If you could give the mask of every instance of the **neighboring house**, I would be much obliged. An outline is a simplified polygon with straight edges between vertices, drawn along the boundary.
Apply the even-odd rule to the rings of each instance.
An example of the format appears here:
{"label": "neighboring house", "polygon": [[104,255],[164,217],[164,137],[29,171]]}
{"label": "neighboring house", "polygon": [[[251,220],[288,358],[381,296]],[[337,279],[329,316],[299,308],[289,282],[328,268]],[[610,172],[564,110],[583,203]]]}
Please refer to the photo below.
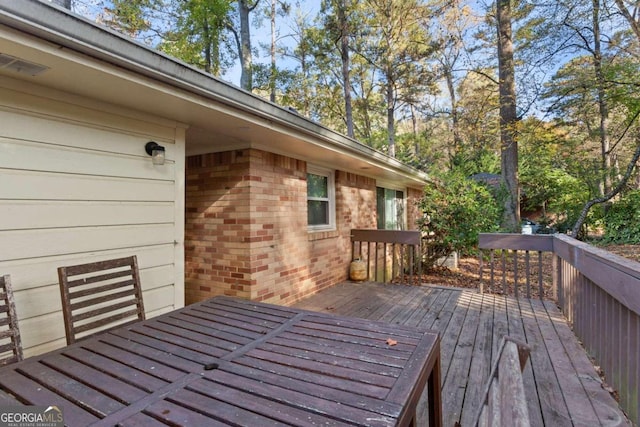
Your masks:
{"label": "neighboring house", "polygon": [[[134,254],[138,256],[148,318],[220,293],[285,305],[346,279],[350,260],[350,229],[378,227],[414,228],[416,204],[427,176],[387,156],[298,115],[56,7],[36,0],[0,0],[0,270],[0,274],[10,274],[16,291],[16,305],[27,356],[65,345],[56,267]],[[154,165],[144,148],[152,140],[166,148],[165,164]]]}

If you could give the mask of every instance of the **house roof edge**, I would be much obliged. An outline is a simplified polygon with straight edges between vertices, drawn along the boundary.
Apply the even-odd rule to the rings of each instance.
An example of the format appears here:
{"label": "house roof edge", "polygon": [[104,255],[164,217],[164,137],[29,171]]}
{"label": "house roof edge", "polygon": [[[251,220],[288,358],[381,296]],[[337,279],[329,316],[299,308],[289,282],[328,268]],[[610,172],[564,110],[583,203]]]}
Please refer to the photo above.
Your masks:
{"label": "house roof edge", "polygon": [[371,161],[380,163],[419,184],[427,181],[428,177],[426,173],[419,171],[383,153],[287,109],[229,83],[223,81],[179,60],[164,54],[114,31],[96,24],[57,5],[41,0],[0,0],[0,23],[31,35],[158,81],[256,116],[276,122],[323,141],[324,143],[337,146],[354,154],[368,157]]}

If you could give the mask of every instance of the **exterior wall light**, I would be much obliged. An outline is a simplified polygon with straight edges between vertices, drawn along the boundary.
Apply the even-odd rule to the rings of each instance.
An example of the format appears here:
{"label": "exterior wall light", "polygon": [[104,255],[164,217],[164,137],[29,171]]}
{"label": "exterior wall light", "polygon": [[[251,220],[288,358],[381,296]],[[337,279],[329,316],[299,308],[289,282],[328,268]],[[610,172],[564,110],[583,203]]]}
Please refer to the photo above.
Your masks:
{"label": "exterior wall light", "polygon": [[165,147],[164,147],[153,141],[149,141],[145,146],[146,153],[152,157],[152,163],[155,165],[163,165],[165,162]]}

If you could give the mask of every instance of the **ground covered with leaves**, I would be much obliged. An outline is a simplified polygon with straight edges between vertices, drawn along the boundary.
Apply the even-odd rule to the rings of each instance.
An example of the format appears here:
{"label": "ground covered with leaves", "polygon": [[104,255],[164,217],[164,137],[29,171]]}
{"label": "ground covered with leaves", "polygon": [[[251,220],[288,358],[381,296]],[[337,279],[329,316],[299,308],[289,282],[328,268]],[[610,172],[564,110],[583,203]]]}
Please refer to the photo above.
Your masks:
{"label": "ground covered with leaves", "polygon": [[[442,267],[431,268],[422,275],[422,282],[433,285],[463,288],[479,289],[481,283],[480,274],[480,264],[478,255],[461,258],[457,269]],[[599,247],[626,258],[640,262],[640,245],[604,245]],[[551,298],[552,277],[551,270],[552,264],[550,254],[543,254],[542,264],[543,292],[546,298]],[[496,292],[501,293],[502,287],[502,260],[498,258],[493,261],[496,266],[494,273],[494,285]],[[508,257],[505,263],[508,293],[513,294],[513,259]],[[490,284],[491,273],[485,260],[482,281],[485,290]],[[531,297],[537,297],[539,293],[537,283],[538,277],[529,277]],[[519,284],[519,291],[522,295],[526,295],[527,288],[526,283],[526,277],[519,276],[518,280]],[[523,268],[526,262],[524,254],[520,254],[518,261],[519,269]],[[532,255],[529,261],[533,268],[538,264],[537,256]]]}

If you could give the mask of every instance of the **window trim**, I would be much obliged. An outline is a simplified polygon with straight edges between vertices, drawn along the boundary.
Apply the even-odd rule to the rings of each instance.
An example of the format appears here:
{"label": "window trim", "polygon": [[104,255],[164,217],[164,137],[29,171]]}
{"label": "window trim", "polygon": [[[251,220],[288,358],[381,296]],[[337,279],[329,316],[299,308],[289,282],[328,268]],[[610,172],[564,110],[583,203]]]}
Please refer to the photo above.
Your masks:
{"label": "window trim", "polygon": [[[330,169],[320,167],[313,165],[307,165],[307,174],[310,174],[327,177],[327,186],[328,216],[329,224],[321,224],[315,225],[307,224],[309,232],[316,232],[336,230],[336,216],[335,183],[335,171]],[[308,204],[309,200],[319,200],[315,198],[310,199],[307,192],[307,223],[308,221]]]}

